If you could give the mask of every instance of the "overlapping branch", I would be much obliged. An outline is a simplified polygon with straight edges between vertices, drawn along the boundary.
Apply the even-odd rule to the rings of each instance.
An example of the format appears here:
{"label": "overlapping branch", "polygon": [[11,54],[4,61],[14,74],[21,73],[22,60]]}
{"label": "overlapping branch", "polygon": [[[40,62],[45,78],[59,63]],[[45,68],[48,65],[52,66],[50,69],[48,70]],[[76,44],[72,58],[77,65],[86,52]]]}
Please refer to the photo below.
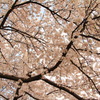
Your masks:
{"label": "overlapping branch", "polygon": [[[0,78],[9,79],[7,80],[17,81],[21,80],[23,82],[19,82],[19,86],[16,90],[16,93],[14,94],[18,95],[14,97],[14,100],[16,100],[21,97],[23,96],[21,95],[20,97],[19,92],[20,88],[21,90],[22,83],[27,83],[39,80],[41,80],[51,85],[68,93],[73,96],[79,100],[87,100],[81,97],[80,96],[69,89],[59,85],[60,84],[57,84],[50,80],[45,78],[44,75],[47,75],[45,74],[50,73],[59,67],[62,63],[64,59],[73,45],[74,42],[73,37],[75,32],[78,31],[79,27],[82,26],[83,26],[81,30],[80,31],[80,32],[84,32],[84,31],[86,27],[87,22],[88,24],[88,18],[92,12],[98,5],[97,4],[94,8],[93,7],[89,13],[88,14],[89,9],[91,6],[90,4],[89,6],[86,13],[87,13],[87,14],[83,20],[82,20],[72,32],[71,37],[72,40],[69,42],[65,49],[62,53],[61,57],[60,58],[56,63],[55,65],[50,68],[45,69],[43,72],[37,75],[33,76],[30,75],[30,77],[20,77],[16,76],[3,73],[0,72]],[[36,2],[29,0],[31,1],[27,1],[23,3],[17,4],[18,0],[15,0],[14,4],[12,6],[5,15],[6,16],[1,16],[0,18],[2,18],[3,19],[0,25],[0,29],[3,30],[8,30],[16,32],[23,36],[30,38],[34,38],[35,39],[39,42],[42,42],[39,39],[32,35],[15,28],[10,26],[5,26],[5,23],[10,14],[13,10],[28,4],[33,3],[31,4],[36,4],[44,8],[50,12],[56,20],[55,15],[65,21],[69,21],[68,20],[71,14],[71,11],[69,11],[69,14],[67,18],[66,19],[64,18],[56,12],[52,10],[48,7],[42,4],[43,3]],[[71,59],[71,63],[79,69],[92,83],[99,94],[100,94],[100,92],[96,86],[93,80],[76,64]],[[100,39],[93,36],[89,35],[80,34],[80,36],[87,38],[89,38],[93,39],[97,41],[100,41]],[[13,46],[9,40],[0,33],[1,36],[13,47]],[[35,99],[40,100],[34,97],[30,94],[27,92],[24,93]],[[98,19],[100,16],[96,17],[94,17],[93,20]],[[76,38],[78,37],[74,37],[74,39]],[[77,51],[77,48],[76,49]]]}
{"label": "overlapping branch", "polygon": [[100,96],[100,91],[98,89],[96,85],[90,76],[88,75],[81,69],[82,67],[81,63],[80,62],[80,67],[76,64],[75,64],[73,60],[70,60],[72,64],[78,68],[86,77],[90,80],[98,93]]}

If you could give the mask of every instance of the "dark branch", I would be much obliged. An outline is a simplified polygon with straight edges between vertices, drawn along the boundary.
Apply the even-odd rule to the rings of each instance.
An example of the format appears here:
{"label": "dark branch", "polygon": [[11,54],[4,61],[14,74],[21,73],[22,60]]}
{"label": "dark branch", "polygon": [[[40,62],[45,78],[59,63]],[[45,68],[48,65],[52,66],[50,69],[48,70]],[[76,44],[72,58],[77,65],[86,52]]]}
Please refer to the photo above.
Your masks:
{"label": "dark branch", "polygon": [[14,81],[18,81],[20,79],[25,83],[26,83],[34,81],[41,79],[42,75],[40,74],[30,78],[16,77],[18,76],[11,75],[0,73],[0,78],[3,78],[8,79]]}
{"label": "dark branch", "polygon": [[82,68],[82,66],[80,67],[71,60],[70,60],[72,64],[78,68],[85,76],[89,79],[95,88],[99,95],[100,93],[100,92],[94,82],[91,77],[86,74],[81,68]]}
{"label": "dark branch", "polygon": [[50,80],[46,78],[43,78],[42,80],[51,85],[55,87],[61,89],[59,90],[63,90],[73,96],[79,100],[85,100],[85,99],[81,97],[72,91],[64,87],[57,84]]}
{"label": "dark branch", "polygon": [[100,16],[97,16],[91,19],[95,20],[98,19],[96,20],[100,19]]}
{"label": "dark branch", "polygon": [[[15,81],[18,81],[20,79],[25,83],[32,82],[33,81],[40,80],[42,77],[42,73],[33,77],[27,78],[19,77],[12,75],[11,75],[0,73],[0,78],[3,78]],[[58,66],[62,63],[63,59],[61,60],[60,58],[59,61],[52,67],[43,72],[44,74],[49,73],[52,71],[54,71],[57,67],[58,69]],[[71,42],[68,44],[66,48],[66,52],[64,52],[62,53],[62,57],[65,57],[69,50],[73,44],[73,41],[69,41]]]}
{"label": "dark branch", "polygon": [[0,27],[1,29],[4,25],[9,15],[15,8],[15,6],[18,1],[19,0],[15,0],[15,1],[12,6],[11,9],[10,8],[4,17],[1,23]]}
{"label": "dark branch", "polygon": [[10,100],[4,96],[0,94],[0,96],[4,98],[6,100]]}
{"label": "dark branch", "polygon": [[79,35],[86,38],[91,38],[97,41],[100,41],[100,39],[97,38],[93,36],[81,34]]}
{"label": "dark branch", "polygon": [[13,100],[17,100],[23,96],[24,95],[20,95],[19,92],[21,88],[23,83],[22,80],[19,79],[18,82],[18,86],[15,93],[15,98],[14,96]]}

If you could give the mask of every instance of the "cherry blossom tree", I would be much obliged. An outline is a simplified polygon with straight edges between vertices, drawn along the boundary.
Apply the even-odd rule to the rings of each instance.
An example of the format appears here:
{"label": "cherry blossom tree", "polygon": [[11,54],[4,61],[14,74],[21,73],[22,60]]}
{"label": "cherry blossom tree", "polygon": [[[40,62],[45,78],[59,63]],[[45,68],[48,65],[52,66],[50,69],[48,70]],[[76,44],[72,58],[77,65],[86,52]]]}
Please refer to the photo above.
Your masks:
{"label": "cherry blossom tree", "polygon": [[0,0],[0,100],[59,100],[99,100],[100,98],[100,39],[100,0]]}

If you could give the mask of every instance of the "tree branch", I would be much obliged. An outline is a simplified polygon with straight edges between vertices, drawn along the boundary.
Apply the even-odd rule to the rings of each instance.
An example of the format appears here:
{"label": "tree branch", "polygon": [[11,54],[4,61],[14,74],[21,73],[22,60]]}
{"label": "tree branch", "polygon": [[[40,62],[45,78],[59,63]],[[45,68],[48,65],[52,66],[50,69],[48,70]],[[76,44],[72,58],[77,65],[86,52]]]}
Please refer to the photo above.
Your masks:
{"label": "tree branch", "polygon": [[64,87],[57,84],[50,80],[46,78],[43,78],[42,80],[47,83],[55,87],[61,89],[59,90],[63,90],[76,98],[76,99],[81,100],[85,100],[85,99],[81,97],[72,91]]}
{"label": "tree branch", "polygon": [[100,95],[100,92],[96,86],[94,82],[91,78],[91,77],[86,74],[81,68],[82,68],[82,66],[80,67],[71,60],[70,60],[72,64],[78,68],[85,76],[89,79],[95,88],[99,95]]}
{"label": "tree branch", "polygon": [[81,34],[79,35],[86,38],[91,38],[97,41],[100,41],[100,39],[97,38],[93,36]]}

